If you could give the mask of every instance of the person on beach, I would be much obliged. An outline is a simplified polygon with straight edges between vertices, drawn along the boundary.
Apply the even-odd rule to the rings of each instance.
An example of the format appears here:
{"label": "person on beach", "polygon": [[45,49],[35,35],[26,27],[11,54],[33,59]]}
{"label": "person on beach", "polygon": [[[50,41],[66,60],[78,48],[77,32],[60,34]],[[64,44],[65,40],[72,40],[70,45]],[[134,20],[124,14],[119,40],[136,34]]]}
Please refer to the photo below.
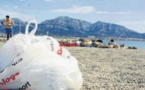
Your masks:
{"label": "person on beach", "polygon": [[11,39],[12,35],[12,28],[14,25],[14,21],[10,18],[11,17],[7,15],[5,21],[4,19],[1,23],[4,27],[5,25],[5,28],[7,36],[7,40],[9,40],[10,37]]}
{"label": "person on beach", "polygon": [[109,45],[113,45],[113,48],[119,48],[118,44],[114,42],[114,39],[111,39],[108,44]]}

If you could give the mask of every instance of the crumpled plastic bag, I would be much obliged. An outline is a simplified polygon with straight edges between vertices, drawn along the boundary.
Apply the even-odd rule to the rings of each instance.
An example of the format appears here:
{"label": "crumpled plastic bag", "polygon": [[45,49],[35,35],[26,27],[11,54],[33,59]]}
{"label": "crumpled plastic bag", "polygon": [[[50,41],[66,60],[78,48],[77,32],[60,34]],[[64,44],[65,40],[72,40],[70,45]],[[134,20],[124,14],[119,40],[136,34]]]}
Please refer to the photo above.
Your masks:
{"label": "crumpled plastic bag", "polygon": [[[20,34],[16,35],[4,44],[0,51],[0,89],[5,89],[5,88],[9,89],[22,90],[79,90],[81,87],[83,82],[82,75],[79,69],[77,60],[69,53],[69,51],[59,45],[58,41],[53,38],[54,37],[46,36],[36,36],[34,35],[37,29],[37,25],[36,20],[33,20],[28,23],[26,27],[25,34]],[[35,27],[29,34],[28,32],[28,28],[30,24],[31,23],[35,23]]]}

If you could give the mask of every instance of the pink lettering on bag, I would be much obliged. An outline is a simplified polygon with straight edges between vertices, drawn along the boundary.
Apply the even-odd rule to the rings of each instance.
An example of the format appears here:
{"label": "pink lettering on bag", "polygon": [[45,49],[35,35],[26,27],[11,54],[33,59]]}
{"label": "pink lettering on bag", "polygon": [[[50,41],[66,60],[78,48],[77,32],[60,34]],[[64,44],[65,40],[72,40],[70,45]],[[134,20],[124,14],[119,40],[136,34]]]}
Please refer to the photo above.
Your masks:
{"label": "pink lettering on bag", "polygon": [[7,84],[12,81],[14,81],[19,74],[19,72],[16,73],[5,79],[2,79],[0,83],[0,87],[1,87]]}
{"label": "pink lettering on bag", "polygon": [[58,55],[62,55],[62,47],[60,45],[60,48],[57,52]]}

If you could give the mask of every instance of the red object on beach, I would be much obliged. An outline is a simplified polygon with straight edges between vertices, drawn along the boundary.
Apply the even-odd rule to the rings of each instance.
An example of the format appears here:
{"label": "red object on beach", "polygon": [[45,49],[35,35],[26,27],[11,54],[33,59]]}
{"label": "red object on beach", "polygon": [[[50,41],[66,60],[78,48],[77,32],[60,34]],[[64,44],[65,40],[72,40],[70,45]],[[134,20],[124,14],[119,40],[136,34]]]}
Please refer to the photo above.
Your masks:
{"label": "red object on beach", "polygon": [[60,46],[64,46],[73,47],[77,47],[79,45],[76,43],[60,43]]}

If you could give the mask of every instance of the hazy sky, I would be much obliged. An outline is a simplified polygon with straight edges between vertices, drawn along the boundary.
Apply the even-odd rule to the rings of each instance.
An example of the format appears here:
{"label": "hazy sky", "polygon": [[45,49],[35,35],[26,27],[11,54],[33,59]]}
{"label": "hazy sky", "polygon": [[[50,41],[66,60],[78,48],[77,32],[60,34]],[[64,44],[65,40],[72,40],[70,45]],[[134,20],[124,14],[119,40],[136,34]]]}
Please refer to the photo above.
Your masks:
{"label": "hazy sky", "polygon": [[1,19],[5,18],[5,15],[9,15],[14,18],[14,17],[22,19],[23,21],[31,20],[29,19],[35,18],[39,23],[47,19],[53,19],[59,16],[69,16],[69,17],[83,20],[94,23],[94,22],[101,21],[122,25],[128,28],[141,33],[145,33],[145,0],[0,0],[0,17]]}

